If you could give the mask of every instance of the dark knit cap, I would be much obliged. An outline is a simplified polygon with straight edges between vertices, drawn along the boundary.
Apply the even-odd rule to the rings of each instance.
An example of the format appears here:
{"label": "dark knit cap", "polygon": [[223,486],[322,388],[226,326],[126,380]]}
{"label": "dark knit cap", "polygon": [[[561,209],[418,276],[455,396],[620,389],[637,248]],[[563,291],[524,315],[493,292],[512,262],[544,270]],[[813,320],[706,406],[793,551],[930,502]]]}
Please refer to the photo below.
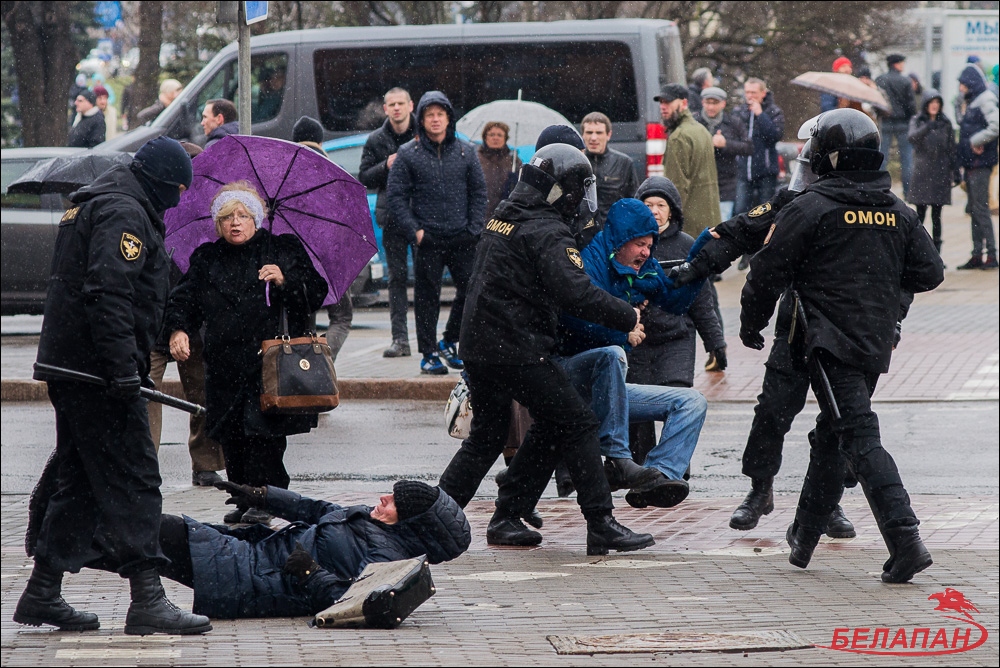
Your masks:
{"label": "dark knit cap", "polygon": [[887,56],[887,65],[891,67],[896,64],[903,62],[906,60],[905,56],[898,54],[891,54]]}
{"label": "dark knit cap", "polygon": [[81,96],[85,98],[91,105],[96,105],[97,100],[97,96],[93,90],[88,89],[84,89],[78,93],[78,97]]}
{"label": "dark knit cap", "polygon": [[585,144],[577,131],[572,127],[565,125],[552,125],[545,128],[539,135],[536,141],[535,150],[537,151],[546,146],[558,143],[567,144],[581,150],[585,149]]}
{"label": "dark knit cap", "polygon": [[393,487],[394,500],[400,522],[401,521],[414,517],[426,511],[437,501],[439,494],[439,489],[419,481],[403,480],[396,483]]}
{"label": "dark knit cap", "polygon": [[323,142],[323,129],[319,121],[308,116],[303,116],[293,125],[292,141],[297,143],[307,141],[313,142],[318,144]]}

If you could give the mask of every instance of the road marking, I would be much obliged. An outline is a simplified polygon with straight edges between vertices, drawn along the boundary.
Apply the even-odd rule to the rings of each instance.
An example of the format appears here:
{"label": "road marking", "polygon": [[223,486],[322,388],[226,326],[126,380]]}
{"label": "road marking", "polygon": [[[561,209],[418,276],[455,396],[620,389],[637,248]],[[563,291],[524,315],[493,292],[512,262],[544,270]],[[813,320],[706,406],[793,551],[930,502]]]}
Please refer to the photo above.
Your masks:
{"label": "road marking", "polygon": [[1000,399],[1000,378],[994,377],[1000,375],[1000,353],[994,353],[989,355],[985,363],[974,372],[976,376],[995,376],[991,378],[970,378],[964,382],[960,391],[949,394],[946,400],[952,401],[967,400]]}
{"label": "road marking", "polygon": [[133,660],[138,661],[144,659],[178,659],[182,656],[180,649],[157,649],[153,650],[131,649],[107,649],[68,649],[56,651],[55,658],[59,660]]}
{"label": "road marking", "polygon": [[552,572],[520,572],[492,571],[459,576],[451,576],[455,580],[470,580],[486,582],[496,582],[509,583],[536,580],[549,578],[568,577],[570,573]]}
{"label": "road marking", "polygon": [[660,567],[685,563],[681,561],[661,561],[630,559],[608,559],[595,562],[579,563],[568,563],[563,565],[567,567],[586,567],[609,568],[634,569],[642,569]]}

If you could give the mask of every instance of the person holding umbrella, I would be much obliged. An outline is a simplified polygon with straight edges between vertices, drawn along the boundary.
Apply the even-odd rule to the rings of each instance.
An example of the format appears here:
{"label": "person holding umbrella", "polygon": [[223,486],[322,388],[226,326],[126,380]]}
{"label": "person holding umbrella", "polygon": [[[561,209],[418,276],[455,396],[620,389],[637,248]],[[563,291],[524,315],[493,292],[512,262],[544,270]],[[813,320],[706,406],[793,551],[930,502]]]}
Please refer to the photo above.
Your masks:
{"label": "person holding umbrella", "polygon": [[[269,485],[287,490],[289,478],[283,463],[287,435],[306,432],[317,425],[316,415],[265,416],[260,407],[262,362],[258,354],[261,341],[275,336],[281,332],[283,313],[287,315],[290,336],[302,336],[309,328],[310,315],[321,307],[329,289],[326,282],[313,265],[301,241],[293,234],[274,234],[261,227],[267,216],[267,207],[255,188],[244,180],[222,186],[211,201],[211,214],[218,240],[200,245],[191,256],[189,269],[170,296],[163,328],[170,333],[169,347],[172,358],[184,362],[190,354],[190,334],[205,326],[204,345],[206,376],[207,425],[210,435],[222,445],[229,482],[258,486]],[[240,504],[223,518],[226,523],[268,523],[271,515]]]}

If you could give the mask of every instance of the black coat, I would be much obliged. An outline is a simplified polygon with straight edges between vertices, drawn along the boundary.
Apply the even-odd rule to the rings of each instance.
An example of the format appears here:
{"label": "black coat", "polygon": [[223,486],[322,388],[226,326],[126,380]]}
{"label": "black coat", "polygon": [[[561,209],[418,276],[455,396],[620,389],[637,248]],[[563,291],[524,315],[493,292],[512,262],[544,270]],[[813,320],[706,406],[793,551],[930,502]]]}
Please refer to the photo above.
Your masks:
{"label": "black coat", "polygon": [[[137,374],[142,378],[149,372],[149,355],[159,332],[167,296],[170,260],[163,247],[164,227],[161,219],[128,166],[118,166],[101,175],[94,183],[70,195],[73,206],[63,216],[58,229],[38,351],[37,361],[108,378],[125,377]],[[36,372],[34,377],[39,380],[52,380],[44,374]]]}
{"label": "black coat", "polygon": [[485,228],[478,246],[462,320],[460,345],[464,359],[483,363],[521,365],[541,363],[555,352],[559,312],[624,332],[632,331],[636,323],[635,310],[626,302],[616,298],[594,285],[586,273],[570,227],[536,190],[520,182],[509,198],[501,202],[489,224]]}
{"label": "black coat", "polygon": [[377,195],[375,214],[376,223],[383,228],[392,228],[392,222],[385,193],[390,170],[386,163],[389,156],[398,153],[400,147],[414,138],[417,123],[415,115],[411,114],[408,129],[401,134],[397,134],[392,130],[391,121],[387,118],[381,127],[369,135],[363,148],[358,178],[366,188],[376,191]]}
{"label": "black coat", "polygon": [[881,113],[880,118],[884,121],[888,121],[896,123],[907,123],[917,112],[912,80],[907,76],[890,67],[890,71],[878,77],[874,83],[883,91],[892,109],[890,114]]}
{"label": "black coat", "polygon": [[[747,139],[747,129],[742,120],[722,110],[723,119],[711,134],[719,131],[726,140],[726,146],[722,148],[715,147],[714,152],[717,171],[720,201],[736,201],[736,188],[739,177],[739,171],[738,156],[752,156],[754,148],[753,142]],[[696,120],[708,129],[709,125],[702,113],[694,115]]]}
{"label": "black coat", "polygon": [[66,146],[73,147],[92,148],[105,141],[106,137],[106,121],[103,113],[99,111],[93,115],[81,117],[80,122],[70,129]]}
{"label": "black coat", "polygon": [[913,167],[909,192],[907,198],[910,203],[921,205],[951,205],[951,192],[957,169],[957,157],[954,130],[950,120],[940,112],[933,122],[927,113],[927,104],[935,99],[943,103],[941,96],[932,89],[925,94],[922,112],[910,120],[908,139],[913,147]]}
{"label": "black coat", "polygon": [[[309,330],[311,314],[320,308],[328,290],[327,283],[316,270],[298,238],[289,234],[275,236],[260,228],[250,240],[240,245],[233,245],[222,239],[198,247],[192,255],[189,269],[170,295],[165,322],[167,333],[182,330],[190,334],[205,326],[204,349],[206,380],[207,426],[217,440],[241,422],[246,434],[275,437],[307,431],[316,424],[316,416],[265,416],[260,408],[262,364],[258,353],[261,341],[281,336],[281,305],[287,308],[290,336],[302,336]],[[285,276],[283,287],[270,286],[270,307],[266,302],[266,283],[258,279],[258,270],[265,264],[276,264]]]}
{"label": "black coat", "polygon": [[631,197],[639,185],[633,160],[627,155],[608,147],[603,154],[593,154],[588,151],[584,153],[590,161],[595,175],[598,201],[598,209],[594,218],[599,226],[603,226],[604,221],[611,206],[620,199]]}
{"label": "black coat", "polygon": [[768,241],[753,259],[741,300],[742,330],[760,333],[772,315],[778,297],[790,286],[800,293],[807,316],[805,351],[810,356],[818,349],[825,350],[844,363],[870,373],[887,372],[905,290],[912,293],[930,291],[943,281],[943,265],[931,239],[910,208],[892,194],[888,172],[834,172],[823,177],[781,210]]}

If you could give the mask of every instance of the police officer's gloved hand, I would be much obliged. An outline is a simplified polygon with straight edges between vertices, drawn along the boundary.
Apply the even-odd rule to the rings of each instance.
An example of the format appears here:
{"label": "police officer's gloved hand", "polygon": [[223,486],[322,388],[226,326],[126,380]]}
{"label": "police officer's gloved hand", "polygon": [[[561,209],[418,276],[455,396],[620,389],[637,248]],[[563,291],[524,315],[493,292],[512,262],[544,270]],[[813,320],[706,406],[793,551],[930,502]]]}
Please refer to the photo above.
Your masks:
{"label": "police officer's gloved hand", "polygon": [[113,378],[109,383],[108,388],[108,394],[112,397],[121,401],[133,401],[137,399],[141,396],[140,391],[142,385],[142,381],[138,375],[125,376]]}
{"label": "police officer's gloved hand", "polygon": [[142,387],[153,390],[156,390],[156,383],[148,373],[142,380],[141,385]]}
{"label": "police officer's gloved hand", "polygon": [[288,556],[282,570],[286,574],[291,575],[303,581],[311,575],[321,568],[321,567],[313,558],[309,552],[304,549],[301,543],[296,543],[296,547]]}
{"label": "police officer's gloved hand", "polygon": [[746,347],[758,350],[763,350],[765,341],[764,337],[758,332],[751,331],[741,328],[739,335],[741,341]]}
{"label": "police officer's gloved hand", "polygon": [[686,262],[682,264],[671,268],[666,276],[673,282],[673,287],[678,288],[696,281],[700,278],[691,263]]}
{"label": "police officer's gloved hand", "polygon": [[254,487],[247,485],[236,484],[228,481],[219,481],[214,486],[219,490],[228,492],[231,496],[224,502],[228,505],[235,505],[241,508],[264,508],[266,504],[267,491],[267,487]]}

